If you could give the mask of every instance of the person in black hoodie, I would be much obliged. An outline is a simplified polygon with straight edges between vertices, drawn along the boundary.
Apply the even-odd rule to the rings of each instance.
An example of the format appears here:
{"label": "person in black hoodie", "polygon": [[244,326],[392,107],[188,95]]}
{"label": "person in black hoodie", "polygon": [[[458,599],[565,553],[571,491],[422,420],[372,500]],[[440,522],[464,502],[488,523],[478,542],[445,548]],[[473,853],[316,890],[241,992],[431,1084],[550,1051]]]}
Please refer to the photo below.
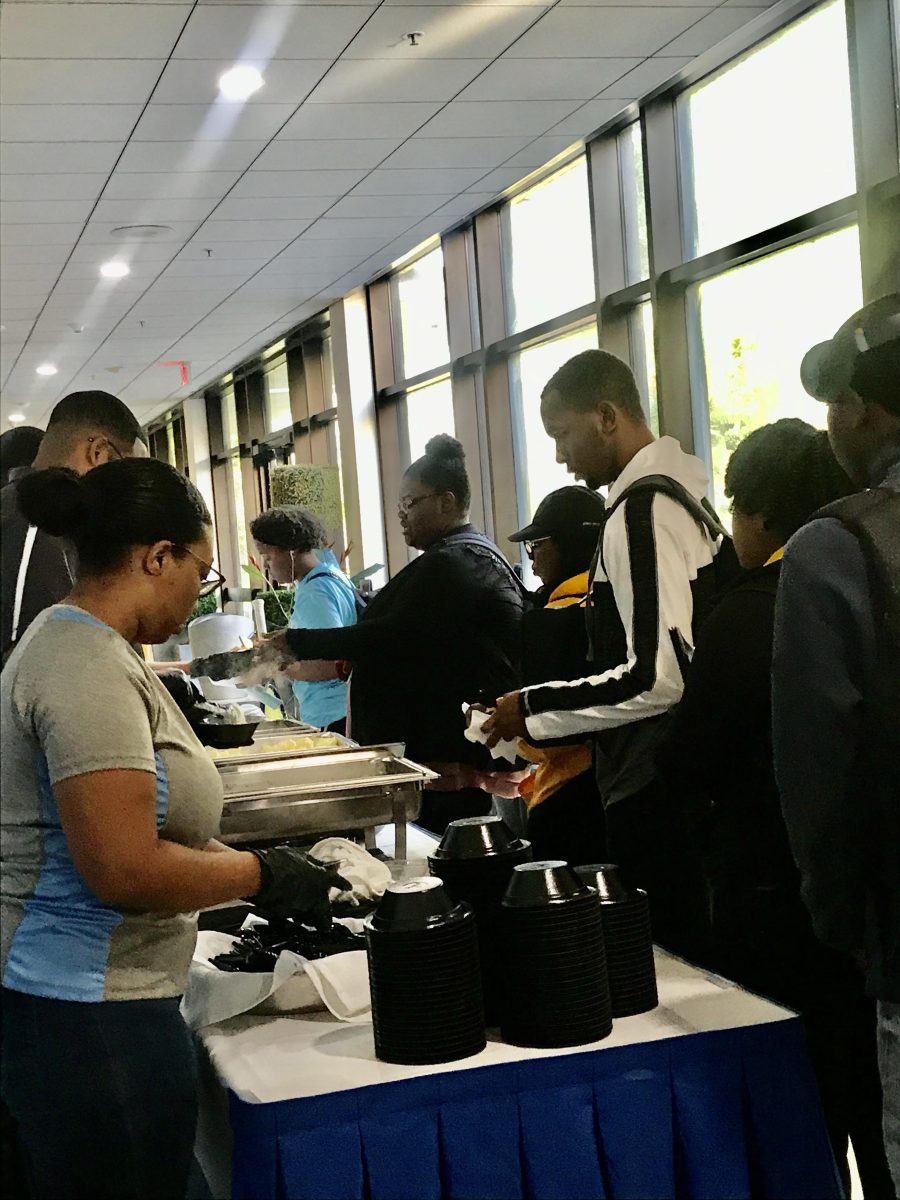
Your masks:
{"label": "person in black hoodie", "polygon": [[866,1200],[894,1197],[879,1130],[881,1099],[876,1052],[875,1004],[865,997],[863,977],[851,959],[825,947],[816,937],[800,895],[800,879],[791,853],[774,772],[771,725],[772,653],[776,598],[783,548],[791,536],[822,506],[853,490],[830,450],[826,434],[799,420],[786,418],[753,432],[737,447],[728,464],[724,486],[732,502],[734,544],[745,574],[724,593],[700,632],[681,700],[673,714],[658,756],[658,768],[700,830],[709,891],[712,938],[710,968],[802,1013],[834,1151],[849,1196],[848,1137],[853,1145]]}
{"label": "person in black hoodie", "polygon": [[439,771],[436,789],[425,793],[420,823],[440,835],[451,819],[488,813],[491,808],[490,783],[499,768],[485,747],[467,740],[462,704],[491,698],[518,685],[520,670],[520,623],[528,595],[497,547],[467,520],[471,494],[462,445],[449,435],[437,435],[427,443],[425,455],[410,466],[401,483],[398,514],[407,544],[422,552],[371,600],[355,626],[331,629],[290,629],[269,639],[265,647],[301,660],[344,660],[352,665],[349,707],[351,737],[362,744],[404,741],[408,756]]}

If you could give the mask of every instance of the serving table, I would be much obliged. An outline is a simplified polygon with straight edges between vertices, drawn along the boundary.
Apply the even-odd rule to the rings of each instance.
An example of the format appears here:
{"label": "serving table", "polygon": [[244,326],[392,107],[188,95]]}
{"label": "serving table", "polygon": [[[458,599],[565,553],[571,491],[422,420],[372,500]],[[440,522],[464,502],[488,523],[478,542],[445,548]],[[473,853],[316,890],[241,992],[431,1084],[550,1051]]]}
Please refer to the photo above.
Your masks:
{"label": "serving table", "polygon": [[202,1104],[198,1156],[217,1200],[581,1200],[594,1196],[622,1200],[777,1198],[781,1200],[830,1200],[841,1196],[799,1018],[789,1011],[658,950],[659,1007],[651,1013],[615,1021],[611,1037],[589,1046],[563,1050],[519,1049],[492,1037],[483,1053],[464,1061],[435,1067],[394,1066],[375,1060],[371,1026],[342,1024],[328,1014],[239,1018],[199,1031],[208,1088]]}

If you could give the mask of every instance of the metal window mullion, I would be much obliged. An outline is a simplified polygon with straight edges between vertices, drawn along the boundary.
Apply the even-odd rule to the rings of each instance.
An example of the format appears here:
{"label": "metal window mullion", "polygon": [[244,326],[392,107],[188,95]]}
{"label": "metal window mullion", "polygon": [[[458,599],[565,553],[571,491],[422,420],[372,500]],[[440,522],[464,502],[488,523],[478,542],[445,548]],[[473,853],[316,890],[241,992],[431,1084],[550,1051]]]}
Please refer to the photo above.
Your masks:
{"label": "metal window mullion", "polygon": [[696,444],[692,403],[689,332],[685,289],[666,286],[661,278],[662,273],[680,267],[683,257],[676,102],[674,97],[662,97],[643,108],[641,115],[647,183],[647,217],[654,327],[654,347],[657,375],[657,391],[661,432],[676,437],[690,453]]}

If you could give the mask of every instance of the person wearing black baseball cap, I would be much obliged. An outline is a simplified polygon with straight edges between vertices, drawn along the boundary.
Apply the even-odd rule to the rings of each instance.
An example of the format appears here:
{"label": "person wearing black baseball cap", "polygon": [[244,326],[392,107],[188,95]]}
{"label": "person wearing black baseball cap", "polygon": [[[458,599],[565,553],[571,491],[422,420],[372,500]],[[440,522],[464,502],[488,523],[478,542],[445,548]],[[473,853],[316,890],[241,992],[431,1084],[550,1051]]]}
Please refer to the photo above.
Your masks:
{"label": "person wearing black baseball cap", "polygon": [[865,968],[868,992],[879,1001],[879,1054],[883,1088],[885,1145],[895,1184],[900,1189],[900,754],[896,751],[900,724],[900,293],[871,302],[845,322],[830,340],[812,348],[803,360],[800,377],[807,392],[828,405],[828,435],[839,463],[864,490],[823,510],[790,540],[784,556],[777,603],[773,671],[773,727],[776,773],[792,849],[801,872],[803,893],[816,933],[827,945],[854,953]]}
{"label": "person wearing black baseball cap", "polygon": [[[587,662],[587,639],[584,607],[589,587],[589,573],[605,511],[604,499],[584,486],[567,486],[550,493],[540,503],[530,523],[510,536],[510,541],[523,543],[542,586],[535,595],[536,606],[522,616],[523,672],[526,684],[551,679],[577,678],[585,673]],[[538,768],[520,788],[528,806],[527,832],[536,859],[562,859],[566,861],[602,861],[608,856],[602,802],[593,773],[591,748],[585,740],[569,745],[536,747],[522,740],[519,753]]]}

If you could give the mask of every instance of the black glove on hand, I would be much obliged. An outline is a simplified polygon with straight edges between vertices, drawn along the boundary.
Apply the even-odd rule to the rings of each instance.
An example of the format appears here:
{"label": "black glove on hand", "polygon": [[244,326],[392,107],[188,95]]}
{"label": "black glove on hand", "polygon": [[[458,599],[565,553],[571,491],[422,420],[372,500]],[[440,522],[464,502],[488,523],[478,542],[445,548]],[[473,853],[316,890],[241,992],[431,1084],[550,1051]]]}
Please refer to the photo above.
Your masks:
{"label": "black glove on hand", "polygon": [[260,891],[250,899],[256,907],[276,917],[293,917],[312,924],[318,928],[327,927],[331,920],[329,891],[336,887],[343,891],[350,890],[351,885],[338,872],[336,866],[322,864],[301,850],[290,846],[277,846],[262,850],[250,850],[260,862],[263,883]]}

